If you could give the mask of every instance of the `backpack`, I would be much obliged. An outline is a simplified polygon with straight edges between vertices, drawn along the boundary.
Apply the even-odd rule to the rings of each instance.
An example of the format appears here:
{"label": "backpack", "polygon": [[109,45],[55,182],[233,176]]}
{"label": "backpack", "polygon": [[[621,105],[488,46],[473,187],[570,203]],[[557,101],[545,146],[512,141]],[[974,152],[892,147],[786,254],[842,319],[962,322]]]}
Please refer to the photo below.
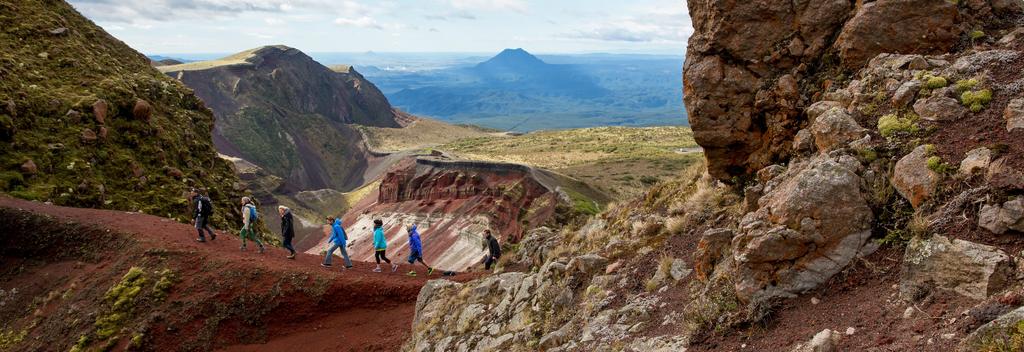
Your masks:
{"label": "backpack", "polygon": [[250,223],[255,223],[258,219],[258,214],[254,205],[247,208],[249,208],[249,215]]}
{"label": "backpack", "polygon": [[211,200],[207,197],[203,196],[198,199],[201,205],[201,210],[200,215],[207,217],[213,214],[213,206]]}

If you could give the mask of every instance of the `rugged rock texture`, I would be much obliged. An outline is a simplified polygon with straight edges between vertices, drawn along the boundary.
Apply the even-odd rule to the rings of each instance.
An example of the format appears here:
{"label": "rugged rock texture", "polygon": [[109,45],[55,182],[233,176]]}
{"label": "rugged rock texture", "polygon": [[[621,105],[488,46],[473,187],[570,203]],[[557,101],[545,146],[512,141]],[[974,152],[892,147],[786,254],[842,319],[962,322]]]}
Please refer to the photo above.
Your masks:
{"label": "rugged rock texture", "polygon": [[[969,9],[946,1],[920,0],[882,0],[867,3],[834,0],[787,3],[760,0],[738,2],[699,0],[687,2],[695,31],[689,42],[684,70],[684,97],[696,140],[706,151],[711,175],[723,179],[748,174],[773,163],[788,159],[794,134],[811,119],[801,113],[802,108],[820,99],[822,91],[828,89],[839,71],[858,69],[880,53],[935,54],[947,52],[957,43],[963,31],[995,14],[1014,10],[1013,5],[991,4],[984,1],[972,2]],[[908,88],[898,102],[907,103]]]}
{"label": "rugged rock texture", "polygon": [[793,165],[781,182],[762,197],[758,211],[746,214],[740,223],[740,233],[734,241],[732,250],[737,266],[735,281],[738,296],[745,301],[762,301],[780,297],[787,297],[814,288],[845,267],[861,249],[870,234],[871,211],[860,191],[861,179],[849,165],[826,157],[819,157],[800,165]]}
{"label": "rugged rock texture", "polygon": [[372,84],[351,68],[342,72],[332,71],[298,50],[283,46],[267,46],[243,52],[219,60],[158,67],[161,71],[180,80],[193,89],[217,116],[214,140],[220,153],[246,159],[281,177],[297,189],[314,189],[329,188],[348,190],[363,184],[363,172],[367,167],[368,153],[360,135],[352,124],[382,127],[397,127],[410,117],[392,108],[382,93]]}
{"label": "rugged rock texture", "polygon": [[936,235],[929,239],[914,239],[907,247],[901,274],[900,291],[903,298],[909,301],[914,301],[926,295],[930,290],[937,289],[949,290],[976,300],[983,300],[1009,286],[1015,278],[1015,269],[1012,259],[1005,253],[997,248],[957,239],[952,239],[942,236]]}
{"label": "rugged rock texture", "polygon": [[[479,263],[485,252],[483,245],[483,230],[490,229],[502,243],[515,243],[520,241],[526,230],[549,224],[554,218],[562,197],[555,190],[557,186],[545,184],[537,174],[543,172],[519,165],[410,159],[398,164],[383,176],[377,190],[355,205],[343,218],[354,246],[349,251],[354,260],[373,261],[372,234],[372,220],[378,218],[384,220],[390,253],[405,253],[407,244],[407,227],[416,223],[422,236],[427,263],[439,268],[460,271]],[[320,244],[310,249],[308,253],[318,253],[327,246],[325,237]]]}
{"label": "rugged rock texture", "polygon": [[978,215],[979,226],[996,234],[1003,234],[1010,230],[1024,232],[1024,197],[1019,197],[1001,204],[991,205],[987,204],[983,206]]}
{"label": "rugged rock texture", "polygon": [[[237,181],[229,163],[218,158],[211,138],[214,116],[192,92],[181,84],[150,67],[148,59],[102,30],[63,1],[18,1],[0,3],[0,49],[5,55],[0,61],[0,191],[16,197],[70,206],[140,211],[185,221],[192,216],[186,205],[185,194],[191,186],[209,188],[218,210],[213,219],[213,226],[222,229],[238,226],[241,217],[234,206],[243,193],[230,187]],[[137,101],[147,102],[146,120],[137,119]],[[181,170],[175,176],[164,171],[170,169]]]}
{"label": "rugged rock texture", "polygon": [[940,180],[940,175],[928,167],[929,152],[930,148],[927,146],[919,146],[910,153],[899,160],[895,165],[892,183],[896,190],[915,207],[919,206],[930,197],[935,191]]}

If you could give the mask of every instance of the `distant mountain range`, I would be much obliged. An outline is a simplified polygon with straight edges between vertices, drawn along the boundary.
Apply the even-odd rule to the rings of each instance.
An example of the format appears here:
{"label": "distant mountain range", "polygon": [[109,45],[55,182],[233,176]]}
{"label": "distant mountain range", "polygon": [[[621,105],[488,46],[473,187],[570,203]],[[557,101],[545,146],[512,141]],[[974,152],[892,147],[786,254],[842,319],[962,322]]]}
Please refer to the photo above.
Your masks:
{"label": "distant mountain range", "polygon": [[681,125],[686,123],[682,102],[679,58],[607,55],[591,57],[574,57],[573,63],[548,63],[522,49],[506,49],[497,55],[478,64],[423,71],[384,70],[373,68],[365,69],[368,77],[377,83],[395,106],[414,114],[430,116],[456,123],[469,123],[506,130],[527,131],[539,129],[584,127],[607,125]]}

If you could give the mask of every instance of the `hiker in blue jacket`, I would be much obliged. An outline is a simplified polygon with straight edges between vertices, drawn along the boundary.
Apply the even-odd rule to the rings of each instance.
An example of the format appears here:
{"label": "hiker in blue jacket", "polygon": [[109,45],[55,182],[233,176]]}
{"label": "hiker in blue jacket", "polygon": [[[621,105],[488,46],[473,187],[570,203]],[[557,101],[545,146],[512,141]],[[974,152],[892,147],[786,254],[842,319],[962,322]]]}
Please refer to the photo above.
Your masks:
{"label": "hiker in blue jacket", "polygon": [[[417,230],[417,225],[413,224],[408,230],[409,236],[409,240],[410,254],[408,258],[408,264],[414,264],[417,260],[427,268],[427,276],[431,275],[434,269],[424,262],[422,252],[422,245],[420,235]],[[417,274],[415,270],[413,270],[408,273],[409,276],[416,276]]]}
{"label": "hiker in blue jacket", "polygon": [[374,219],[374,246],[375,252],[376,268],[372,271],[377,272],[381,272],[380,262],[382,260],[389,264],[392,264],[392,272],[397,271],[399,265],[392,263],[386,256],[387,240],[385,237],[383,229],[383,222],[379,219]]}
{"label": "hiker in blue jacket", "polygon": [[347,237],[342,225],[342,218],[327,218],[331,234],[329,241],[330,246],[326,253],[324,260],[321,265],[325,267],[332,267],[333,252],[339,248],[345,263],[345,269],[353,268],[353,266],[346,249]]}
{"label": "hiker in blue jacket", "polygon": [[243,225],[240,234],[242,242],[240,250],[244,251],[247,249],[246,238],[250,239],[258,245],[258,252],[262,254],[266,250],[255,231],[254,227],[258,218],[258,213],[255,206],[249,197],[242,197],[242,205]]}

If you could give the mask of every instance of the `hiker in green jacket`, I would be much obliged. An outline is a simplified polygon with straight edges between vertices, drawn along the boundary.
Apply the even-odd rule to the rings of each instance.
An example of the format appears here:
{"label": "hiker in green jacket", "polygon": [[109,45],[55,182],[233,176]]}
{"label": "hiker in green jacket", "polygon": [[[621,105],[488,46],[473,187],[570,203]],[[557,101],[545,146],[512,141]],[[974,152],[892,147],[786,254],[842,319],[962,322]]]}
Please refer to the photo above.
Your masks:
{"label": "hiker in green jacket", "polygon": [[255,206],[249,197],[242,197],[242,205],[243,225],[240,234],[242,242],[240,249],[245,252],[246,248],[246,241],[247,237],[257,244],[259,248],[258,252],[262,254],[265,250],[264,246],[255,233],[254,228],[255,224],[258,219],[258,213]]}

